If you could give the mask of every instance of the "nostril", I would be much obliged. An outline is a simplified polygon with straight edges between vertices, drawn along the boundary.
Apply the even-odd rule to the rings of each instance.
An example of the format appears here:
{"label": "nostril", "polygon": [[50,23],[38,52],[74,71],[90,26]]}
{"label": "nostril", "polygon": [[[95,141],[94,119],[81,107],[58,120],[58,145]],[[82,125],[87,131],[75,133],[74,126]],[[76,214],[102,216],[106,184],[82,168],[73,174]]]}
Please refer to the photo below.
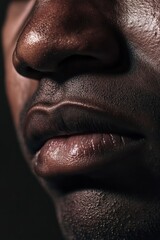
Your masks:
{"label": "nostril", "polygon": [[90,55],[86,55],[74,54],[76,55],[67,56],[69,57],[65,58],[60,62],[59,63],[57,67],[57,70],[61,70],[61,69],[70,71],[69,70],[71,69],[72,71],[80,69],[83,71],[91,67],[95,67],[97,68],[103,65],[102,64],[96,57],[88,56]]}
{"label": "nostril", "polygon": [[123,62],[121,58],[121,61],[117,60],[118,61],[113,64],[109,64],[107,61],[107,63],[101,59],[97,57],[89,55],[83,55],[77,54],[69,56],[67,58],[63,59],[64,60],[58,63],[56,70],[57,72],[62,73],[70,77],[75,75],[91,73],[93,74],[100,73],[100,74],[107,73],[111,73],[118,74],[121,72],[125,72],[127,69],[127,67],[124,61]]}
{"label": "nostril", "polygon": [[87,73],[91,73],[100,71],[100,67],[102,71],[102,67],[103,68],[102,64],[97,58],[87,55],[73,54],[75,55],[71,55],[65,58],[61,61],[60,61],[58,65],[57,64],[56,72],[62,74],[66,77],[68,78],[74,76],[83,74]]}

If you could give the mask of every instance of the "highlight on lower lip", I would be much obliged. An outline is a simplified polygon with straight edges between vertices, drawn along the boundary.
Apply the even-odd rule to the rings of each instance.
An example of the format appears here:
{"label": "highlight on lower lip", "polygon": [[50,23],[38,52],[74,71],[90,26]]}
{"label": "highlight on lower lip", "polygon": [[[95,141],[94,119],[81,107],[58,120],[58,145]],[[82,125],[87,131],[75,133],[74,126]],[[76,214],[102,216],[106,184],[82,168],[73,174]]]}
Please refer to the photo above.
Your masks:
{"label": "highlight on lower lip", "polygon": [[64,174],[74,174],[87,171],[95,168],[105,163],[109,160],[108,156],[121,149],[121,150],[125,149],[129,145],[139,140],[132,137],[125,137],[114,134],[105,134],[100,133],[98,134],[91,134],[77,135],[66,137],[60,137],[51,139],[47,141],[41,149],[35,156],[33,160],[34,170],[36,174],[42,177],[49,177]]}

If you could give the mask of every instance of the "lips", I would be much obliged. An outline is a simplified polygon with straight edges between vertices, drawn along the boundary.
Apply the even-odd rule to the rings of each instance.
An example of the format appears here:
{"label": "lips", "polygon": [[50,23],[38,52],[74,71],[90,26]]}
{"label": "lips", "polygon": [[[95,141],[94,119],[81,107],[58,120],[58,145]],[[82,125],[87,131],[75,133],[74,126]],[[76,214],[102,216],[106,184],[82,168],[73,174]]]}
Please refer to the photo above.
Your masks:
{"label": "lips", "polygon": [[28,148],[33,156],[32,164],[34,165],[34,169],[37,174],[42,177],[53,177],[59,175],[69,175],[93,172],[97,171],[97,175],[101,175],[104,169],[109,164],[117,158],[121,158],[124,153],[139,149],[139,146],[144,139],[144,138],[137,130],[137,126],[131,123],[127,124],[128,119],[123,118],[115,119],[115,114],[103,111],[99,108],[79,103],[69,102],[63,102],[54,106],[36,105],[34,106],[28,111],[24,127],[24,135]]}

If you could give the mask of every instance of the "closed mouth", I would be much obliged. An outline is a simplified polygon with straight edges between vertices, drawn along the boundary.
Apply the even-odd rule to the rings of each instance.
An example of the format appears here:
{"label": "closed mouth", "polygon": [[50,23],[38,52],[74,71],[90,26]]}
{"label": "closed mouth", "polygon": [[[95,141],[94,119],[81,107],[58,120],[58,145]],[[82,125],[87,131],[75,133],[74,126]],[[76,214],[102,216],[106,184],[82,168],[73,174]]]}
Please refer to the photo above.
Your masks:
{"label": "closed mouth", "polygon": [[[36,174],[41,177],[46,179],[51,178],[59,178],[58,182],[62,183],[61,179],[65,177],[78,176],[82,175],[90,179],[100,179],[95,182],[103,182],[107,180],[106,176],[110,175],[109,179],[115,179],[116,175],[123,176],[123,182],[126,182],[125,176],[128,178],[128,170],[132,165],[135,170],[138,164],[135,160],[140,153],[145,141],[145,137],[137,131],[138,127],[131,122],[128,124],[128,119],[122,118],[115,120],[114,114],[110,114],[101,110],[101,109],[78,103],[68,102],[64,102],[55,106],[35,105],[28,111],[24,127],[24,136],[29,150],[33,157],[32,160],[32,166]],[[129,162],[128,158],[132,158]]]}
{"label": "closed mouth", "polygon": [[129,124],[127,119],[120,117],[117,119],[114,117],[115,113],[110,114],[101,110],[100,108],[86,105],[80,103],[68,102],[63,102],[55,106],[47,107],[49,106],[37,105],[33,106],[28,112],[24,126],[24,137],[26,140],[27,145],[31,153],[35,154],[48,140],[53,139],[57,141],[60,139],[67,139],[79,136],[87,136],[100,135],[104,138],[108,134],[110,141],[114,148],[119,145],[124,146],[129,142],[144,139],[144,135],[140,133],[139,127],[130,121]]}

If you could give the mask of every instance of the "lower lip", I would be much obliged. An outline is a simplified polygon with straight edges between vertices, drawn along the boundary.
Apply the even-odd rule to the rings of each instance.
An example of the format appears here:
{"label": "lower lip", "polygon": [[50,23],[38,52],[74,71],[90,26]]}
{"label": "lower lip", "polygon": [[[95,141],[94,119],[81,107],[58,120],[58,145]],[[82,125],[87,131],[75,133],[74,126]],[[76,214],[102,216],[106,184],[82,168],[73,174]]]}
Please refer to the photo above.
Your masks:
{"label": "lower lip", "polygon": [[116,157],[120,158],[123,153],[131,149],[136,151],[142,139],[123,137],[113,134],[85,134],[83,135],[78,135],[65,137],[61,137],[48,140],[37,153],[34,158],[33,163],[34,170],[38,176],[43,177],[52,177],[60,175],[82,173],[93,170],[94,171],[97,167],[102,166],[106,164]]}

